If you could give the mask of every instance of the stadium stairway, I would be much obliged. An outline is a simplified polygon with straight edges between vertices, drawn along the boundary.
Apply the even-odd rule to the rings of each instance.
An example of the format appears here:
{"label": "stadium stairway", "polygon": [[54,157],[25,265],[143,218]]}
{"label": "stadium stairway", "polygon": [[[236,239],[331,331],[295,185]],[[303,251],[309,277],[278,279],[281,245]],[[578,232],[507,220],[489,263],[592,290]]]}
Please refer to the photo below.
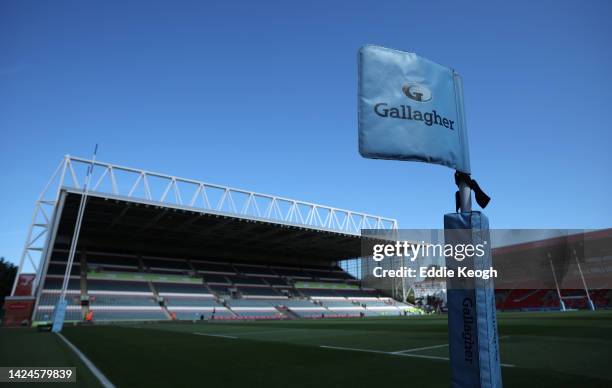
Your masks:
{"label": "stadium stairway", "polygon": [[217,299],[227,310],[232,316],[234,318],[239,318],[240,316],[234,311],[233,311],[231,307],[224,299],[217,297]]}
{"label": "stadium stairway", "polygon": [[150,289],[153,294],[155,299],[159,304],[162,309],[162,311],[166,317],[170,320],[174,320],[173,316],[168,309],[165,302],[158,302],[162,299],[159,294],[153,283],[154,282],[148,281],[150,282],[147,282]]}
{"label": "stadium stairway", "polygon": [[274,306],[277,311],[282,315],[284,319],[294,320],[296,319],[300,319],[300,317],[288,308],[286,306],[282,306],[278,304]]}
{"label": "stadium stairway", "polygon": [[[227,308],[228,312],[230,312],[231,313],[233,317],[238,317],[238,313],[237,315],[226,302],[224,298],[223,298],[216,292],[214,290],[205,280],[202,280],[203,284],[208,288],[214,297],[215,301]],[[192,263],[189,264],[193,267]]]}
{"label": "stadium stairway", "polygon": [[298,319],[300,319],[300,317],[292,311],[288,309],[282,310],[278,309],[278,307],[277,306],[277,310],[279,310],[283,315],[287,319],[293,320]]}

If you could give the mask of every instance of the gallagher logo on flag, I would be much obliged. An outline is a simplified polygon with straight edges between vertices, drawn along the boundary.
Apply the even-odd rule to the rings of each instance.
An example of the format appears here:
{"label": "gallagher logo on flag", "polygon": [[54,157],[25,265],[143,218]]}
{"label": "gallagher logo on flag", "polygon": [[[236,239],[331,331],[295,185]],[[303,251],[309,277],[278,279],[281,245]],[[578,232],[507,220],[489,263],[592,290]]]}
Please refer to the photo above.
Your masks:
{"label": "gallagher logo on flag", "polygon": [[415,101],[422,102],[426,102],[432,100],[432,94],[430,90],[424,86],[417,84],[407,84],[402,87],[402,90],[407,97]]}

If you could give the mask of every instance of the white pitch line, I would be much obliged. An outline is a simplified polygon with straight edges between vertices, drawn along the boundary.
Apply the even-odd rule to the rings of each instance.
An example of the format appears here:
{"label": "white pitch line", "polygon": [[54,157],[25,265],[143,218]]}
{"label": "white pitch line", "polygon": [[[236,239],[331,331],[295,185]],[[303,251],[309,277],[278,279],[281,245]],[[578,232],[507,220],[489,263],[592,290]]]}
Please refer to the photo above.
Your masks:
{"label": "white pitch line", "polygon": [[[321,348],[340,350],[351,351],[364,352],[381,354],[385,354],[395,356],[408,357],[428,359],[449,361],[448,357],[435,356],[425,355],[411,354],[407,354],[395,352],[390,352],[375,350],[367,349],[363,349],[343,347],[320,345]],[[504,367],[516,367],[512,364],[508,364],[503,363],[499,364]]]}
{"label": "white pitch line", "polygon": [[449,358],[440,356],[423,355],[413,354],[393,354],[395,355],[407,357],[420,358],[429,359],[440,360],[449,361]]}
{"label": "white pitch line", "polygon": [[116,388],[109,379],[88,359],[80,350],[62,335],[62,334],[58,332],[56,333],[66,344],[81,360],[92,373],[100,382],[104,388]]}
{"label": "white pitch line", "polygon": [[232,339],[238,339],[238,337],[234,336],[219,334],[210,334],[197,332],[193,332],[193,334],[198,335],[205,336],[216,337]]}
{"label": "white pitch line", "polygon": [[[450,344],[443,344],[439,345],[436,345],[424,347],[408,349],[406,350],[402,350],[393,352],[391,353],[398,354],[419,351],[432,349],[444,347],[446,347]],[[498,338],[500,339],[499,340],[508,338],[511,336],[502,336]]]}
{"label": "white pitch line", "polygon": [[432,356],[422,355],[404,354],[392,352],[383,351],[367,349],[363,349],[343,347],[331,346],[322,345],[319,347],[323,348],[350,351],[365,352],[381,354],[410,357],[423,358],[441,360],[448,360],[448,358],[444,357]]}
{"label": "white pitch line", "polygon": [[446,347],[449,345],[447,344],[442,344],[440,345],[436,345],[424,347],[408,349],[407,350],[403,350],[392,352],[394,354],[399,354],[411,352],[426,350],[444,347]]}
{"label": "white pitch line", "polygon": [[367,349],[360,349],[354,348],[340,347],[334,346],[320,345],[321,348],[350,351],[365,352],[383,354],[393,354],[393,353],[382,351]]}
{"label": "white pitch line", "polygon": [[[245,332],[241,332],[235,333],[242,336],[267,334],[275,334],[285,332],[294,332],[297,330],[296,329],[276,330],[272,329],[270,330],[250,331]],[[222,334],[225,335],[230,335],[228,334]]]}

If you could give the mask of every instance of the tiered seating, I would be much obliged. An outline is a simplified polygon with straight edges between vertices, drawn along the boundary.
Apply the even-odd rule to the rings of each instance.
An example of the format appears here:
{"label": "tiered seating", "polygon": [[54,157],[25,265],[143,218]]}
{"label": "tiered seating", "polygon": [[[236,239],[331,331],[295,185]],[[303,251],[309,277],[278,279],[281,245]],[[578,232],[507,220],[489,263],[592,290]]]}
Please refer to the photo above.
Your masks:
{"label": "tiered seating", "polygon": [[[55,306],[44,305],[40,305],[36,311],[33,320],[43,323],[46,322],[50,322],[52,319]],[[65,321],[69,322],[74,321],[82,321],[82,310],[80,306],[69,305],[66,310]]]}
{"label": "tiered seating", "polygon": [[495,294],[496,308],[500,310],[503,306],[506,299],[510,293],[512,291],[508,290],[495,290]]}
{"label": "tiered seating", "polygon": [[334,280],[343,280],[343,278],[339,276],[336,272],[329,271],[311,270],[305,270],[304,272],[310,276],[312,278],[318,280],[327,280],[325,279]]}
{"label": "tiered seating", "polygon": [[240,286],[236,288],[244,298],[279,298],[283,295],[273,288],[269,287],[248,287]]}
{"label": "tiered seating", "polygon": [[388,298],[386,299],[374,299],[360,300],[359,302],[365,306],[366,311],[366,315],[396,315],[403,310],[410,306],[408,305]]}
{"label": "tiered seating", "polygon": [[270,277],[268,278],[264,278],[265,282],[274,287],[288,287],[289,285],[287,281],[285,279],[281,278],[274,278]]}
{"label": "tiered seating", "polygon": [[[43,285],[43,292],[55,291],[60,292],[62,287],[63,277],[47,276]],[[80,278],[71,276],[68,285],[67,290],[74,291],[80,291]]]}
{"label": "tiered seating", "polygon": [[318,318],[323,317],[325,314],[330,312],[327,309],[319,305],[314,304],[311,300],[302,300],[288,299],[281,302],[283,303],[278,303],[281,301],[271,301],[271,303],[275,303],[276,306],[282,306],[286,308],[298,316],[304,318]]}
{"label": "tiered seating", "polygon": [[213,284],[227,284],[227,285],[231,284],[231,283],[226,276],[222,275],[214,274],[202,274],[203,278],[205,282],[212,285]]}
{"label": "tiered seating", "polygon": [[604,308],[609,306],[610,304],[612,291],[610,290],[604,289],[601,289],[597,290],[590,290],[590,296],[593,302],[596,306],[598,308]]}
{"label": "tiered seating", "polygon": [[219,320],[232,319],[236,316],[226,309],[216,309],[207,311],[197,310],[175,309],[171,310],[171,314],[173,314],[176,320]]}
{"label": "tiered seating", "polygon": [[[496,305],[499,310],[558,310],[560,307],[559,298],[556,290],[552,289],[516,289],[512,290],[496,290]],[[561,294],[566,308],[571,309],[589,309],[588,302],[584,289],[574,289],[568,290],[561,290]],[[589,290],[589,295],[596,308],[606,308],[610,306],[610,301],[611,291],[607,289],[601,289],[599,290]]]}
{"label": "tiered seating", "polygon": [[232,294],[228,286],[218,285],[211,285],[213,284],[209,285],[210,290],[217,295],[222,298],[228,298],[232,296]]}
{"label": "tiered seating", "polygon": [[348,300],[344,299],[345,300],[322,300],[321,304],[329,310],[333,314],[337,316],[360,316],[361,314],[366,312],[365,308]]}
{"label": "tiered seating", "polygon": [[557,292],[554,290],[547,290],[544,295],[541,299],[542,303],[542,306],[546,309],[558,309],[560,308],[560,304]]}
{"label": "tiered seating", "polygon": [[354,285],[352,286],[343,282],[299,282],[295,284],[303,295],[316,299],[325,299],[344,298],[360,300],[374,299],[378,298],[379,294],[377,291],[361,289]]}
{"label": "tiered seating", "polygon": [[311,278],[307,273],[302,270],[297,268],[281,267],[271,267],[274,272],[281,276],[297,279],[311,279]]}
{"label": "tiered seating", "polygon": [[[232,282],[227,278],[231,276],[236,276],[236,271],[230,263],[199,260],[190,260],[193,266],[204,280],[211,292],[224,299],[231,298],[232,294],[230,289]],[[203,318],[207,319],[211,318],[205,315]],[[230,312],[227,313],[231,316]]]}
{"label": "tiered seating", "polygon": [[[59,299],[60,293],[58,292],[43,292],[39,301],[39,306],[43,306],[54,307],[57,303]],[[75,292],[67,293],[65,298],[68,303],[68,306],[80,306],[80,293],[73,293]]]}
{"label": "tiered seating", "polygon": [[365,289],[357,290],[344,289],[342,290],[336,290],[336,293],[341,296],[352,299],[360,300],[375,299],[379,297],[380,293],[375,290],[369,290]]}
{"label": "tiered seating", "polygon": [[283,295],[287,297],[296,298],[304,298],[305,296],[296,289],[292,287],[278,287],[276,288],[280,295]]}
{"label": "tiered seating", "polygon": [[261,300],[265,303],[266,303],[271,306],[276,307],[286,307],[288,303],[289,304],[293,302],[297,303],[301,302],[301,300],[297,300],[284,298],[285,299],[269,299]]}
{"label": "tiered seating", "polygon": [[[48,275],[58,275],[62,277],[64,276],[66,269],[66,264],[64,263],[60,263],[50,262],[47,272]],[[73,276],[80,276],[81,271],[80,266],[79,264],[75,263],[74,263],[72,267],[70,275]]]}
{"label": "tiered seating", "polygon": [[[296,308],[304,308],[321,307],[314,304],[313,301],[305,299],[288,299],[282,301],[283,305],[291,309]],[[281,301],[277,300],[275,301],[271,301],[271,303],[277,303],[281,302]]]}
{"label": "tiered seating", "polygon": [[[532,290],[518,289],[512,290],[496,290],[496,304],[498,309],[505,310],[533,310],[554,309],[558,309],[560,305],[556,291],[548,289],[534,289]],[[582,292],[582,296],[584,296],[584,292]]]}
{"label": "tiered seating", "polygon": [[95,268],[100,268],[111,269],[116,270],[121,268],[138,270],[140,265],[138,258],[134,257],[127,257],[115,255],[88,254],[87,258],[87,262],[88,270],[91,270]]}
{"label": "tiered seating", "polygon": [[207,308],[222,307],[226,307],[221,304],[214,298],[196,297],[178,297],[175,296],[171,297],[165,297],[164,299],[166,306],[174,308],[175,307],[202,307]]}
{"label": "tiered seating", "polygon": [[307,265],[303,266],[303,269],[308,270],[327,271],[335,271],[340,270],[340,268],[336,266],[318,265]]}
{"label": "tiered seating", "polygon": [[341,299],[343,300],[324,300],[320,301],[321,304],[329,309],[354,308],[362,310],[363,308],[361,305],[357,304],[345,299]]}
{"label": "tiered seating", "polygon": [[238,286],[249,286],[253,285],[257,286],[259,285],[263,285],[267,286],[267,283],[261,278],[250,276],[252,277],[240,276],[227,276],[228,280],[229,280],[233,283]]}
{"label": "tiered seating", "polygon": [[367,307],[385,307],[391,304],[386,301],[387,300],[368,300],[367,302],[363,302],[362,304]]}
{"label": "tiered seating", "polygon": [[210,289],[221,297],[225,298],[232,295],[230,288],[237,290],[240,295],[245,298],[258,298],[281,297],[280,293],[270,286],[263,278],[254,276],[243,276],[235,274],[229,275],[222,275],[203,273],[204,280],[209,284]]}
{"label": "tiered seating", "polygon": [[342,279],[347,280],[358,281],[354,277],[347,273],[341,270],[337,271],[334,271],[333,274],[334,278],[338,279]]}
{"label": "tiered seating", "polygon": [[153,282],[153,287],[162,300],[170,315],[173,319],[184,320],[214,319],[228,317],[234,316],[228,309],[216,300],[211,289],[202,283],[184,283],[162,282]]}
{"label": "tiered seating", "polygon": [[153,294],[147,282],[126,281],[92,280],[88,280],[88,294],[109,294],[113,293],[126,294],[131,293],[148,294],[152,296]]}
{"label": "tiered seating", "polygon": [[355,280],[352,276],[347,273],[343,271],[338,267],[316,266],[308,266],[303,268],[305,273],[309,275],[313,279],[322,281],[331,280],[337,280],[341,281],[350,280]]}
{"label": "tiered seating", "polygon": [[[360,282],[336,266],[310,265],[295,266],[278,264],[228,262],[203,259],[191,260],[176,258],[142,257],[96,253],[87,255],[85,266],[79,261],[74,263],[68,291],[70,313],[80,321],[81,311],[94,311],[94,321],[109,320],[193,319],[275,319],[290,316],[317,318],[383,314],[402,311],[402,306],[380,299],[377,291],[360,288]],[[65,267],[65,254],[54,255],[44,284],[37,317],[43,317],[52,310],[56,303]],[[608,302],[607,294],[597,298]]]}
{"label": "tiered seating", "polygon": [[97,309],[93,310],[93,321],[137,321],[160,320],[164,320],[168,319],[161,308],[146,310],[145,309],[139,310],[108,309]]}
{"label": "tiered seating", "polygon": [[164,297],[164,301],[169,313],[179,320],[185,320],[212,319],[225,318],[234,316],[232,312],[213,298],[201,296],[192,297],[184,296],[173,296],[169,297]]}
{"label": "tiered seating", "polygon": [[207,273],[235,274],[236,272],[231,264],[227,263],[211,262],[192,260],[191,262],[192,264],[198,272]]}
{"label": "tiered seating", "polygon": [[270,277],[278,277],[278,275],[274,272],[267,266],[255,265],[244,265],[238,264],[233,266],[238,273],[249,276],[249,275],[253,276]]}
{"label": "tiered seating", "polygon": [[231,300],[227,302],[230,307],[238,316],[243,318],[260,319],[281,318],[282,316],[280,312],[272,305],[268,301],[245,300],[241,300]]}
{"label": "tiered seating", "polygon": [[150,287],[148,282],[144,281],[110,280],[104,279],[89,279],[87,282],[87,290],[89,302],[89,308],[93,313],[93,321],[134,320],[163,320],[167,318]]}
{"label": "tiered seating", "polygon": [[192,270],[189,264],[186,260],[172,260],[168,259],[148,258],[141,259],[150,272],[176,272],[174,273],[183,272],[187,272]]}
{"label": "tiered seating", "polygon": [[336,298],[340,296],[333,290],[331,289],[300,289],[300,292],[306,296],[314,299],[331,298]]}
{"label": "tiered seating", "polygon": [[[51,320],[54,309],[59,299],[60,294],[63,281],[63,276],[55,275],[50,275],[45,278],[40,296],[38,307],[34,316],[34,321],[39,321],[46,322]],[[65,298],[68,303],[68,306],[65,319],[68,321],[80,321],[82,318],[82,310],[80,300],[80,278],[72,276],[70,277]]]}
{"label": "tiered seating", "polygon": [[157,292],[161,296],[202,296],[213,297],[213,295],[210,291],[205,285],[201,284],[190,284],[170,283],[166,283],[154,282],[153,285]]}
{"label": "tiered seating", "polygon": [[390,298],[388,298],[390,303],[393,305],[397,306],[399,308],[407,308],[414,307],[414,306],[410,304],[397,301],[394,300]]}
{"label": "tiered seating", "polygon": [[159,305],[155,298],[151,297],[142,296],[122,295],[93,295],[89,297],[89,303],[91,307],[104,306],[110,307],[119,306],[149,306],[154,307]]}

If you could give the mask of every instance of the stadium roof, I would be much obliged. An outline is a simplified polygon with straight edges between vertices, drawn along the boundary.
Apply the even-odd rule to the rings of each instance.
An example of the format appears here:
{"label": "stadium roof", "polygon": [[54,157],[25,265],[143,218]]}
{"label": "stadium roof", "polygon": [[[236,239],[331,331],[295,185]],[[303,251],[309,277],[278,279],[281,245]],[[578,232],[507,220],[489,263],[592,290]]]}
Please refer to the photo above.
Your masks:
{"label": "stadium roof", "polygon": [[[149,201],[98,193],[89,193],[79,239],[79,248],[94,251],[138,254],[169,257],[184,257],[206,259],[239,259],[243,261],[293,262],[328,262],[345,258],[359,257],[361,253],[361,237],[357,235],[252,218],[233,216],[222,212],[196,210],[174,205],[163,205]],[[54,248],[66,248],[70,245],[81,195],[80,191],[72,189],[63,189],[61,195],[65,197]]]}

